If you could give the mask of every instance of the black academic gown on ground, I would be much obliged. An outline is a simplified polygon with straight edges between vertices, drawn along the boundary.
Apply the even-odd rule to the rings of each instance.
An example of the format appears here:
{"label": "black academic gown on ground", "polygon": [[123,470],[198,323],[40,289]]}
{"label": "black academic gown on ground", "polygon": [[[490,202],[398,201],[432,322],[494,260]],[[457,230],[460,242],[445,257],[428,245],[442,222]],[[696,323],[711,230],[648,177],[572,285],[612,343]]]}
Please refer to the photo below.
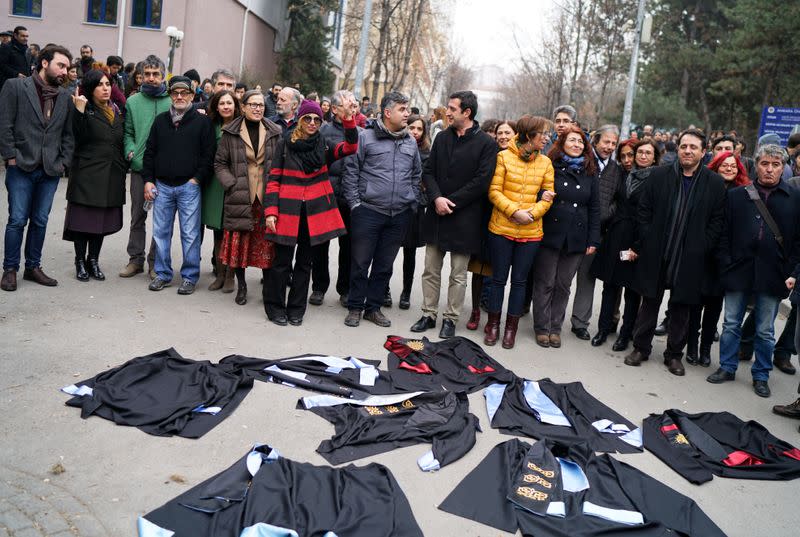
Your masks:
{"label": "black academic gown on ground", "polygon": [[[642,451],[641,433],[635,425],[591,395],[580,382],[556,383],[547,378],[534,382],[518,378],[509,384],[490,386],[484,393],[492,427],[500,430],[506,434],[551,440],[566,445],[585,443],[594,451],[603,452],[637,453]],[[526,398],[526,384],[533,392],[537,387],[549,400],[536,401],[532,395],[530,403]],[[556,406],[561,415],[550,416],[550,402]]]}
{"label": "black academic gown on ground", "polygon": [[714,475],[732,478],[768,480],[791,480],[800,477],[800,450],[785,441],[774,436],[762,425],[754,421],[745,422],[729,412],[712,412],[689,414],[672,408],[659,415],[653,413],[643,421],[644,446],[683,477],[696,485],[712,480]]}
{"label": "black academic gown on ground", "polygon": [[235,410],[252,388],[253,380],[245,374],[225,372],[209,361],[196,361],[184,358],[172,348],[163,351],[140,357],[62,390],[74,395],[66,405],[81,408],[81,418],[97,415],[121,425],[134,426],[147,433],[158,436],[179,436],[187,438],[199,438],[220,423]]}
{"label": "black academic gown on ground", "polygon": [[533,445],[515,439],[497,445],[482,462],[459,483],[451,494],[440,504],[439,509],[511,533],[519,530],[524,537],[586,537],[590,536],[617,537],[665,537],[671,535],[706,537],[719,537],[725,535],[694,501],[633,467],[617,461],[609,455],[596,456],[586,445],[575,445],[569,449],[545,439]]}
{"label": "black academic gown on ground", "polygon": [[432,449],[418,460],[418,464],[423,471],[436,470],[462,457],[472,449],[476,441],[476,431],[480,430],[478,418],[469,412],[469,403],[465,393],[436,392],[432,393],[412,394],[407,398],[394,396],[394,401],[386,402],[391,398],[379,398],[371,404],[352,404],[349,400],[320,396],[304,397],[298,403],[298,408],[307,409],[329,421],[335,426],[335,433],[332,438],[321,443],[317,450],[330,464],[340,464],[407,446],[423,443],[432,443]]}
{"label": "black academic gown on ground", "polygon": [[[315,466],[285,459],[269,446],[262,445],[255,448],[227,469],[196,486],[139,519],[139,537],[168,534],[156,532],[161,528],[174,532],[174,537],[240,537],[245,529],[251,528],[249,535],[293,535],[322,537],[331,532],[338,537],[422,537],[422,532],[418,526],[404,493],[389,470],[382,465],[372,464],[362,467],[349,466],[339,469]],[[273,534],[266,531],[266,525],[272,526]],[[259,524],[265,527],[263,533],[258,533]]]}

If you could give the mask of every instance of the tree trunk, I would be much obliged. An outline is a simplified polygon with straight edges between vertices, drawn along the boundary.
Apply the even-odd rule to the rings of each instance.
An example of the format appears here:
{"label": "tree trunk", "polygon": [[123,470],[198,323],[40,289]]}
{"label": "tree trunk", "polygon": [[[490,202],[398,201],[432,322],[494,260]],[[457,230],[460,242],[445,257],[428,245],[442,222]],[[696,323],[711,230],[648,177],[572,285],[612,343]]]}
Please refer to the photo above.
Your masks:
{"label": "tree trunk", "polygon": [[390,10],[390,0],[382,0],[382,12],[380,28],[380,34],[378,48],[376,52],[373,74],[371,98],[371,102],[377,102],[380,87],[382,67],[384,62],[384,56],[386,52],[386,48],[388,37],[386,30],[389,22]]}

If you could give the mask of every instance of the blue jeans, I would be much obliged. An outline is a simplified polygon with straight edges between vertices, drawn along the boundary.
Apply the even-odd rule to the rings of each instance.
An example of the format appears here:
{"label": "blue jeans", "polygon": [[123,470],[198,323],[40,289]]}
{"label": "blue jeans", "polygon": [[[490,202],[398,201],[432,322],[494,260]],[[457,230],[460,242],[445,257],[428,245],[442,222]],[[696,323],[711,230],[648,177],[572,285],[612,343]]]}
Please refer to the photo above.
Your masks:
{"label": "blue jeans", "polygon": [[171,246],[176,210],[178,214],[183,260],[180,273],[183,280],[196,284],[199,279],[201,246],[200,234],[201,230],[201,186],[190,182],[176,187],[157,181],[156,186],[158,193],[153,206],[153,234],[156,246],[155,269],[157,276],[167,283],[173,279],[171,259]]}
{"label": "blue jeans", "polygon": [[[772,367],[772,355],[775,343],[774,332],[774,323],[779,307],[780,299],[766,294],[756,294],[752,296],[754,300],[753,314],[755,319],[755,330],[754,345],[755,361],[751,368],[751,373],[753,380],[767,381]],[[741,326],[751,294],[740,292],[728,292],[725,296],[723,331],[720,337],[720,367],[727,372],[735,373],[739,362],[738,353],[741,337]]]}
{"label": "blue jeans", "polygon": [[46,234],[46,230],[53,199],[58,186],[59,177],[46,175],[41,167],[31,172],[26,172],[16,166],[6,168],[5,182],[8,194],[9,216],[5,231],[3,270],[19,270],[24,227],[28,224],[28,229],[25,244],[25,268],[36,268],[41,265],[42,249]]}
{"label": "blue jeans", "polygon": [[489,244],[492,268],[492,282],[489,295],[488,312],[501,313],[506,282],[511,271],[511,286],[507,311],[508,315],[521,316],[525,303],[525,289],[528,275],[530,271],[540,244],[538,241],[524,242],[518,242],[510,240],[502,236],[490,233]]}
{"label": "blue jeans", "polygon": [[350,231],[352,263],[348,299],[348,309],[370,312],[380,309],[393,271],[393,265],[413,214],[410,209],[394,216],[388,216],[363,206],[359,206],[351,212],[351,227]]}

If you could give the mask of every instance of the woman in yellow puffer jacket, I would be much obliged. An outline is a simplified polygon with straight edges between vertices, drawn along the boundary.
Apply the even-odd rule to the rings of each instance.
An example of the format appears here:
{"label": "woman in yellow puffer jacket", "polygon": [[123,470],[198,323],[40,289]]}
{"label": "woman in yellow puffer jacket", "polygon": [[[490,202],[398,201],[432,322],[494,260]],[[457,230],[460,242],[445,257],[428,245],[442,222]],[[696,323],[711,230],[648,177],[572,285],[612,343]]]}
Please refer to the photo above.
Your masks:
{"label": "woman in yellow puffer jacket", "polygon": [[489,191],[489,198],[494,207],[489,224],[489,247],[493,272],[491,289],[489,297],[489,318],[485,328],[484,344],[494,345],[498,340],[502,305],[506,282],[511,271],[511,286],[505,327],[502,344],[503,348],[513,348],[520,317],[523,311],[526,281],[534,261],[543,233],[541,219],[551,206],[554,194],[554,171],[550,158],[540,153],[548,138],[548,133],[552,128],[551,122],[543,117],[525,115],[517,121],[517,134],[506,149],[498,153],[495,172]]}

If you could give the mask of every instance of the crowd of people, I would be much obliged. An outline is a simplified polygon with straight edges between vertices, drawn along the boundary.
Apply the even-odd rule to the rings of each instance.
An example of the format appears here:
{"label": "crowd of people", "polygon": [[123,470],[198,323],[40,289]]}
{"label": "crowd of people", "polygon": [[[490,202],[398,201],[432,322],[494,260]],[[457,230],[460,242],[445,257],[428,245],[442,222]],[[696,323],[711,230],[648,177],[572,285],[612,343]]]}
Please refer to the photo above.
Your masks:
{"label": "crowd of people", "polygon": [[[223,68],[204,81],[195,70],[168,77],[163,61],[152,55],[133,65],[111,55],[105,63],[94,61],[92,47],[84,45],[76,62],[67,48],[50,44],[32,53],[25,28],[19,26],[0,51],[0,154],[5,162],[9,207],[1,289],[15,292],[24,237],[24,279],[50,287],[58,283],[41,270],[42,250],[50,208],[61,176],[69,177],[63,239],[74,242],[76,279],[83,281],[106,279],[99,262],[104,237],[123,229],[123,206],[130,195],[129,262],[118,275],[127,279],[148,270],[150,291],[162,291],[175,280],[170,253],[176,212],[182,251],[178,295],[194,293],[201,273],[201,243],[205,227],[213,230],[213,280],[208,290],[234,293],[236,304],[247,304],[246,267],[261,268],[264,310],[269,321],[279,326],[302,324],[307,305],[321,305],[330,286],[329,245],[334,238],[339,244],[335,290],[346,313],[343,324],[356,328],[363,319],[385,328],[392,325],[384,310],[394,304],[389,284],[396,256],[403,248],[403,283],[397,306],[410,309],[417,248],[424,247],[421,316],[409,329],[419,334],[440,326],[439,338],[454,337],[471,280],[471,311],[465,328],[476,331],[486,310],[483,343],[514,349],[521,318],[530,313],[537,346],[558,350],[572,293],[571,332],[598,348],[616,333],[613,350],[626,353],[624,364],[637,367],[650,358],[654,335],[667,335],[664,363],[671,374],[685,375],[684,363],[710,367],[712,345],[719,339],[719,368],[706,378],[711,384],[733,380],[740,361],[755,359],[751,369],[754,393],[768,398],[772,366],[794,375],[790,358],[797,348],[796,280],[800,272],[800,135],[790,138],[787,151],[774,133],[761,136],[751,158],[736,132],[706,133],[692,126],[674,134],[648,125],[623,141],[614,124],[588,129],[569,105],[559,106],[550,117],[527,115],[514,119],[476,121],[479,101],[473,91],[457,91],[427,118],[396,90],[385,94],[377,107],[344,89],[322,98],[289,85],[249,89]],[[792,314],[776,346],[774,328],[780,303],[791,294]],[[595,335],[590,333],[596,281],[602,282],[602,297]],[[774,409],[783,416],[800,417],[800,400]],[[439,310],[445,256],[450,264],[444,308]],[[153,236],[148,246],[145,222],[152,210]],[[668,292],[667,317],[659,325],[658,314]]]}

